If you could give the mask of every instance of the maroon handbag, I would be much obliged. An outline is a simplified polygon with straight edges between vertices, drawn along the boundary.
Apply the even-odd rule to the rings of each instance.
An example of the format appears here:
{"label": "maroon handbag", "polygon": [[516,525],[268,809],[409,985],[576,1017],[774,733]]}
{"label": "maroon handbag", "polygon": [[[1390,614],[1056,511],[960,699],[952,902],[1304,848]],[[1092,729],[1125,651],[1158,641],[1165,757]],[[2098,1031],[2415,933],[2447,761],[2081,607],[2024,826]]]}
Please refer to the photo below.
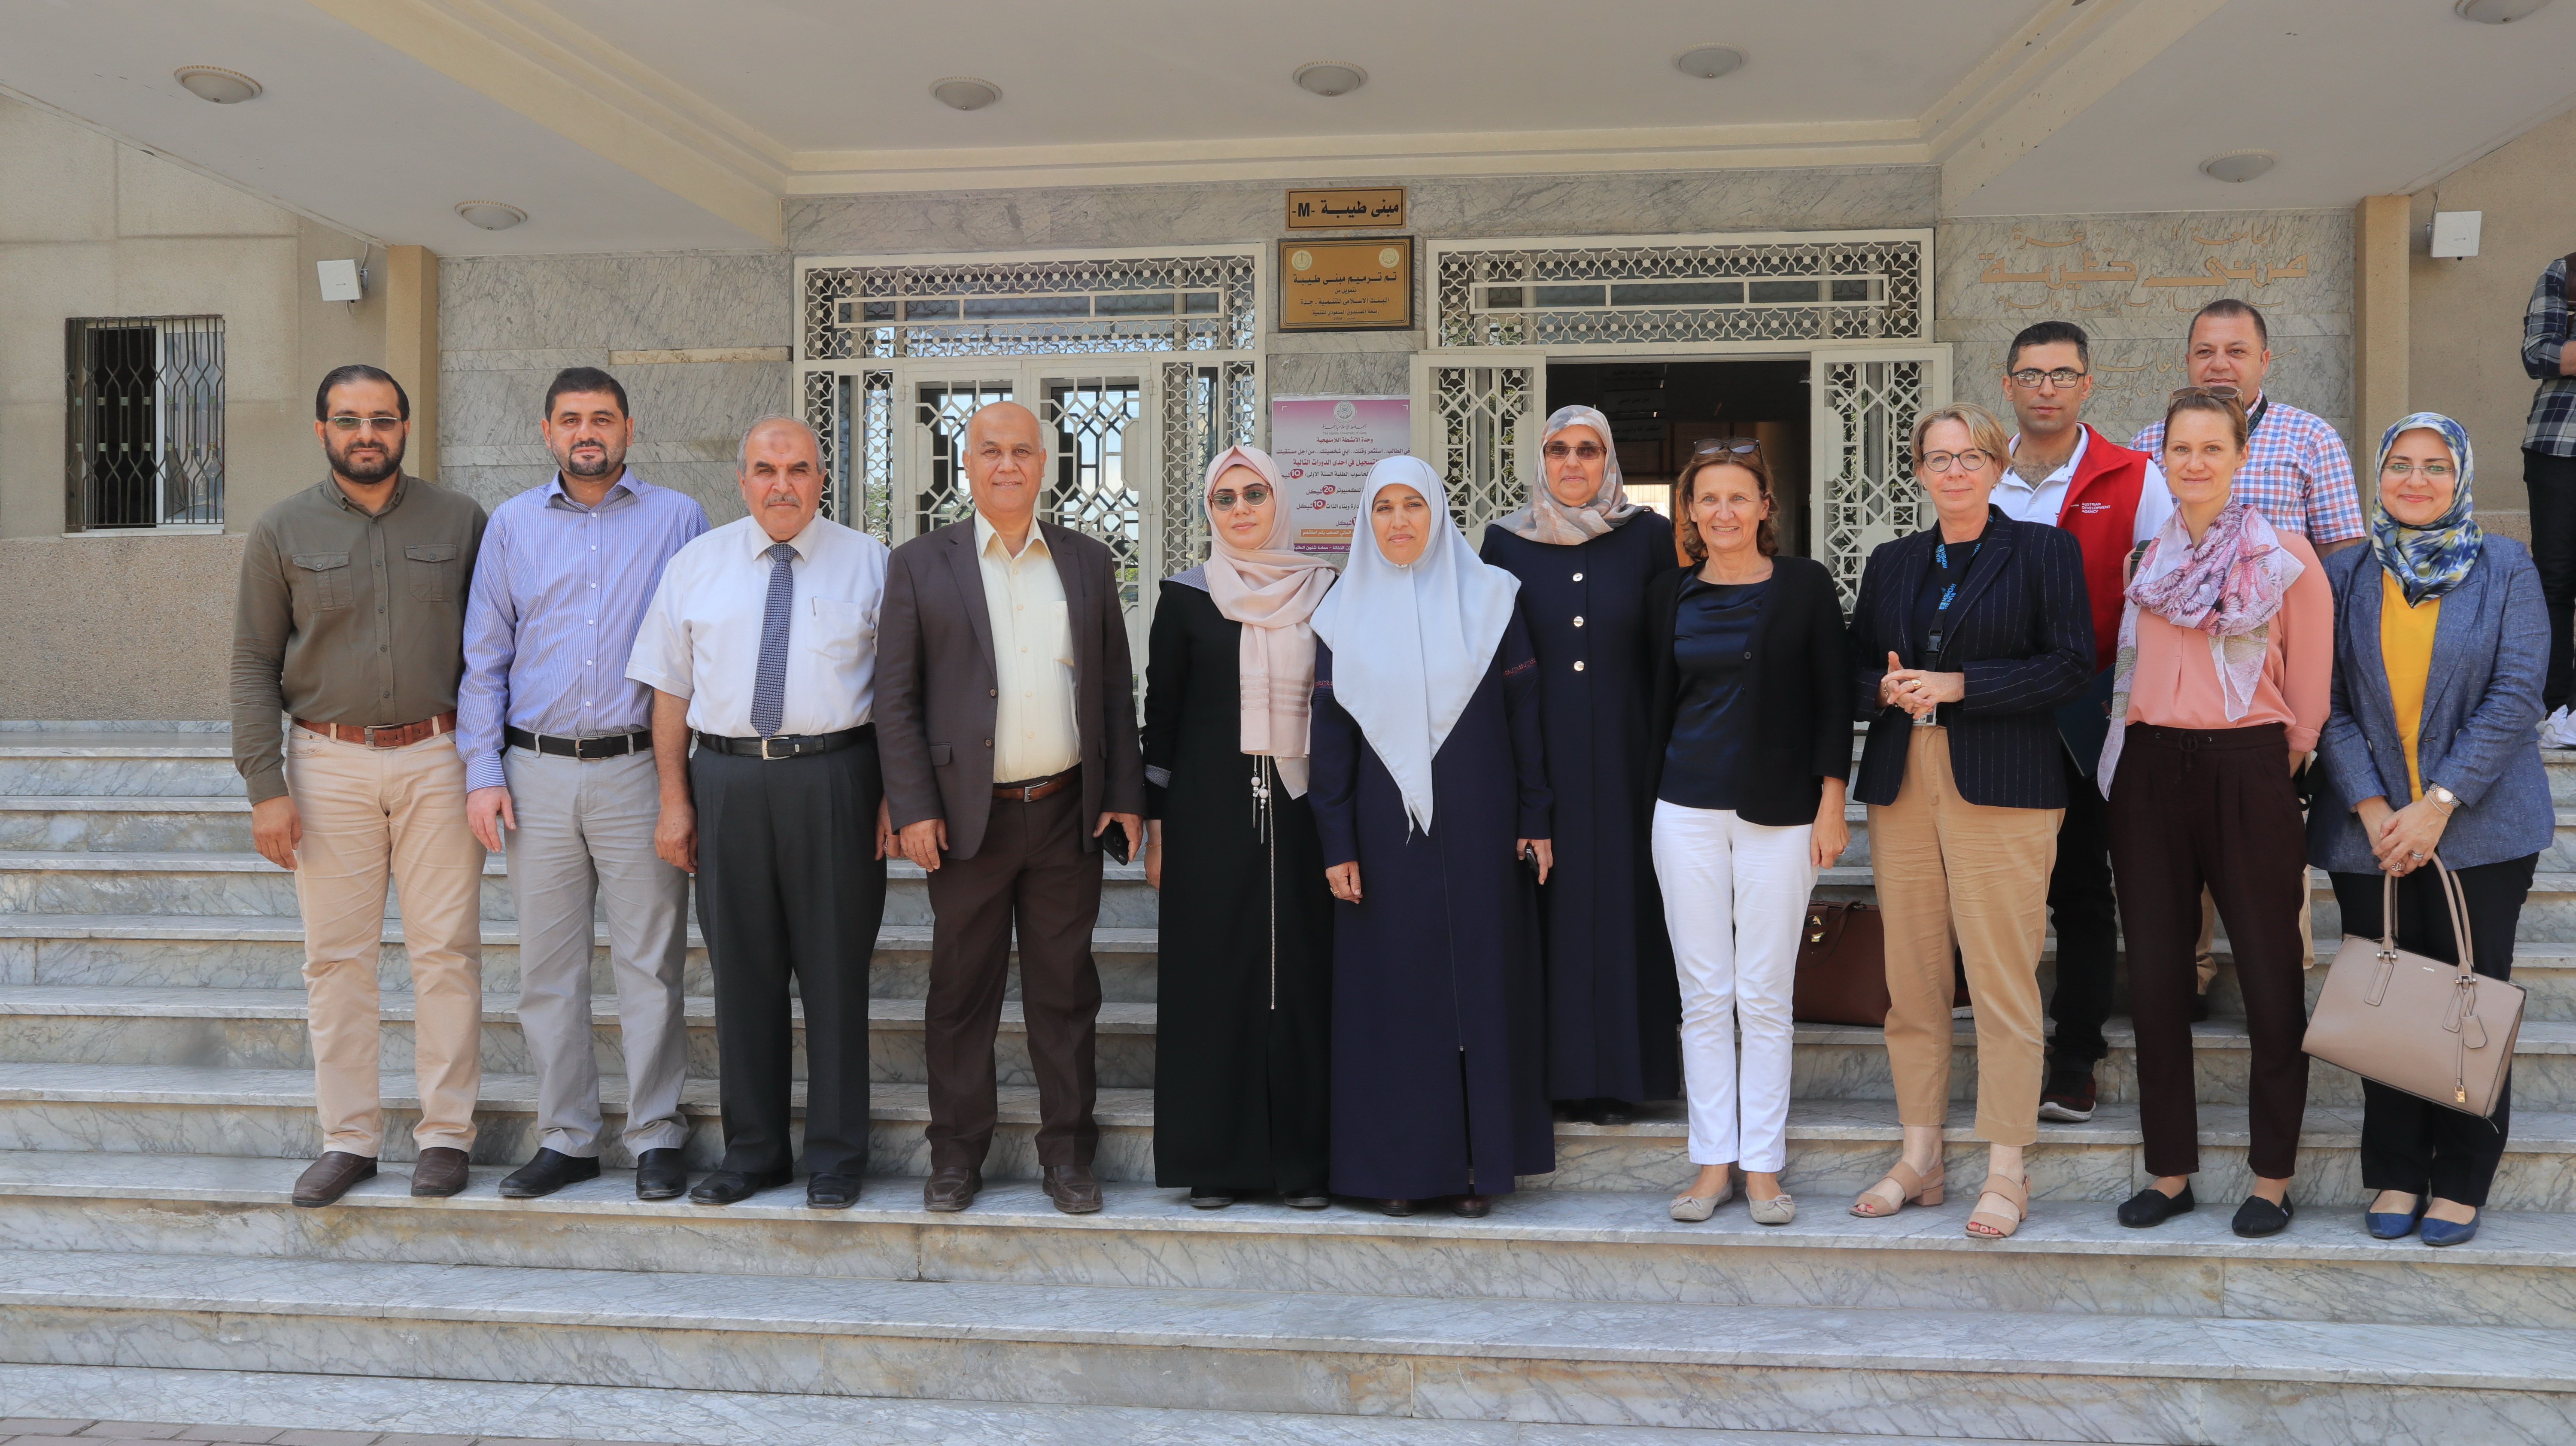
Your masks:
{"label": "maroon handbag", "polygon": [[[1893,1003],[1886,983],[1883,918],[1877,906],[1856,902],[1811,900],[1802,929],[1793,980],[1792,1022],[1883,1027]],[[1970,1005],[1963,965],[1954,961],[1954,1008],[1963,1009]]]}

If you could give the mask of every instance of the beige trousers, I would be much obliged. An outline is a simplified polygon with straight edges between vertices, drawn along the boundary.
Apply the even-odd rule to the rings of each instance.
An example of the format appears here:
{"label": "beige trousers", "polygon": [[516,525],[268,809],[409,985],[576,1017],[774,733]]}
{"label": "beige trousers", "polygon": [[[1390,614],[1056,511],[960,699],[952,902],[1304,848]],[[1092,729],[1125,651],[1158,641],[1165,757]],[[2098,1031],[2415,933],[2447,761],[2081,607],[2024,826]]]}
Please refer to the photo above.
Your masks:
{"label": "beige trousers", "polygon": [[1902,1125],[1938,1127],[1946,1123],[1953,1038],[1953,937],[1964,959],[1978,1045],[1976,1134],[1989,1143],[2021,1147],[2035,1142],[2044,1053],[2043,1007],[2035,975],[2045,932],[2047,887],[2063,810],[1975,805],[1964,800],[1953,785],[1946,728],[1912,728],[1904,780],[1896,802],[1869,807],[1872,864],[1885,933],[1885,962],[1892,1007],[1884,1029]]}
{"label": "beige trousers", "polygon": [[384,1136],[379,1086],[379,960],[388,878],[396,889],[413,980],[417,1087],[422,1105],[416,1145],[470,1149],[475,1137],[481,1021],[480,884],[485,855],[465,820],[465,771],[450,734],[398,749],[374,749],[294,728],[287,738],[286,780],[302,824],[295,885],[305,934],[305,968],[319,1112],[326,1149],[375,1158]]}

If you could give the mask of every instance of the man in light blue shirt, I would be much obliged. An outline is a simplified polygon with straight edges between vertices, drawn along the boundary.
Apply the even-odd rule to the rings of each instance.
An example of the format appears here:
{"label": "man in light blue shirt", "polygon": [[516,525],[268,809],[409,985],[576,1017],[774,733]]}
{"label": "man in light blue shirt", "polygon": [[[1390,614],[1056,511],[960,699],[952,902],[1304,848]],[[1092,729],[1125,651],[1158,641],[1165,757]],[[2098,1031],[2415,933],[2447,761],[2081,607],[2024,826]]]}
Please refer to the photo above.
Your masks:
{"label": "man in light blue shirt", "polygon": [[634,429],[623,387],[605,371],[580,366],[561,371],[548,390],[541,434],[559,464],[556,477],[497,506],[477,560],[464,627],[466,670],[459,690],[457,744],[466,766],[469,822],[487,849],[504,849],[520,934],[520,1022],[538,1079],[539,1146],[534,1159],[500,1184],[504,1198],[535,1198],[598,1175],[604,1125],[592,1027],[591,981],[595,909],[602,896],[629,1088],[623,1143],[636,1159],[639,1198],[674,1199],[686,1189],[679,1097],[687,1058],[682,986],[690,877],[655,854],[659,794],[650,725],[651,690],[624,677],[634,641],[669,558],[710,526],[701,506],[686,494],[649,485],[624,466]]}

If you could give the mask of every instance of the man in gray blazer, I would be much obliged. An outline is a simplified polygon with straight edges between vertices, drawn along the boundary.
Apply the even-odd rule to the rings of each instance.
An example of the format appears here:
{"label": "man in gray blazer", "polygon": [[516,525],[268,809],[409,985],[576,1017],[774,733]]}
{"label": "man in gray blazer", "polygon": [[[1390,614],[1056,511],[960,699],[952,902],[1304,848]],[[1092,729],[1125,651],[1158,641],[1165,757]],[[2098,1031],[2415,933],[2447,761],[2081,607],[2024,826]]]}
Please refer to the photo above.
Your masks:
{"label": "man in gray blazer", "polygon": [[976,1197],[997,1114],[994,1047],[1016,922],[1028,1046],[1041,1097],[1037,1150],[1045,1192],[1066,1213],[1097,1211],[1094,1036],[1101,989],[1089,942],[1100,906],[1104,848],[1123,860],[1142,835],[1144,784],[1132,696],[1133,675],[1112,554],[1100,541],[1035,518],[1052,457],[1035,415],[1007,401],[982,408],[968,424],[963,458],[976,516],[914,538],[891,555],[878,648],[876,714],[889,817],[902,853],[926,871],[935,924],[925,1022],[931,1165],[924,1206],[931,1211],[963,1211]]}

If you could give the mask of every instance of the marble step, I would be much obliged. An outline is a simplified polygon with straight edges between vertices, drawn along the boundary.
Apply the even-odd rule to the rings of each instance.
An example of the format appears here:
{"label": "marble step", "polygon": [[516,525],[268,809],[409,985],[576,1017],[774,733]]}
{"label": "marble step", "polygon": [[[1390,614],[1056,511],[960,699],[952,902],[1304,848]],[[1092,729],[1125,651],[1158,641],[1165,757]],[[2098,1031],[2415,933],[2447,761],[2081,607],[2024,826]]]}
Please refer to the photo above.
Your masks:
{"label": "marble step", "polygon": [[[321,1151],[310,1071],[182,1066],[0,1063],[0,1149],[310,1159]],[[1555,1126],[1556,1170],[1526,1183],[1570,1190],[1670,1191],[1691,1179],[1681,1105],[1642,1106],[1637,1123],[1613,1127],[1566,1121]],[[1790,1110],[1785,1185],[1796,1194],[1846,1198],[1880,1179],[1900,1137],[1893,1106],[1883,1100],[1795,1099]],[[2036,1198],[2117,1202],[2145,1185],[2135,1106],[2103,1105],[2089,1124],[2043,1124],[2028,1160]],[[2490,1203],[2497,1209],[2576,1213],[2576,1113],[2518,1110]],[[2314,1105],[2307,1112],[2293,1200],[2337,1207],[2363,1198],[2357,1155],[2361,1113],[2357,1107]],[[926,1174],[927,1092],[918,1084],[878,1084],[871,1088],[871,1174]],[[474,1161],[515,1166],[536,1149],[533,1076],[488,1074],[482,1077]],[[1152,1180],[1153,1094],[1138,1088],[1102,1088],[1096,1108],[1102,1136],[1096,1163],[1106,1180]],[[2200,1105],[2201,1190],[2211,1201],[2239,1199],[2248,1188],[2246,1112],[2240,1105]],[[986,1174],[993,1179],[1035,1178],[1036,1090],[1010,1085],[999,1090],[1000,1124]],[[722,1157],[717,1082],[692,1078],[682,1095],[689,1160],[708,1168]],[[387,1112],[385,1158],[410,1159],[418,1101],[409,1075],[386,1073],[380,1085]],[[1982,1177],[1984,1146],[1973,1142],[1973,1105],[1953,1103],[1946,1129],[1948,1165],[1963,1180]],[[600,1087],[611,1135],[623,1128],[625,1080],[606,1075]],[[614,1166],[632,1165],[620,1144],[609,1142],[601,1157]]]}
{"label": "marble step", "polygon": [[[309,1068],[312,1063],[304,993],[299,990],[0,985],[0,1063],[165,1064],[252,1069]],[[1893,1101],[1895,1094],[1881,1030],[1863,1027],[1808,1024],[1796,1027],[1792,1081],[1796,1098]],[[2513,1094],[2523,1109],[2576,1110],[2576,1022],[2527,1021],[2517,1039]],[[1104,1087],[1152,1088],[1157,1007],[1149,1003],[1104,1003],[1094,1052]],[[926,1083],[920,998],[873,999],[868,1060],[872,1079],[882,1083]],[[2197,1099],[2206,1104],[2242,1103],[2246,1094],[2251,1042],[2242,1019],[2216,1018],[2194,1026]],[[497,1075],[533,1073],[515,995],[486,993],[481,1066]],[[2112,1053],[2096,1071],[2097,1090],[2106,1104],[2137,1103],[2133,1027],[2117,1017],[2104,1030]],[[690,1076],[709,1080],[719,1075],[714,1002],[694,995],[685,1001]],[[382,1060],[396,1073],[412,1068],[414,1003],[407,994],[383,999]],[[1006,1003],[1000,1028],[999,1077],[1004,1084],[1035,1084],[1019,1005]],[[623,1073],[622,1035],[613,998],[592,1001],[593,1054],[602,1073]],[[2319,1061],[2310,1070],[2309,1099],[2318,1105],[2359,1106],[2359,1078]],[[1976,1037],[1972,1020],[1955,1022],[1951,1093],[1962,1102],[1975,1098]],[[795,1077],[806,1077],[801,1005],[794,1030]]]}
{"label": "marble step", "polygon": [[[160,988],[302,989],[302,926],[295,916],[0,914],[0,983]],[[1156,932],[1151,928],[1102,928],[1093,933],[1093,952],[1109,1002],[1149,1002],[1156,987]],[[926,924],[887,924],[880,931],[870,973],[870,990],[883,997],[921,998],[925,993],[932,928]],[[519,987],[518,925],[515,920],[484,920],[483,981],[487,991],[515,994]],[[408,993],[411,985],[400,922],[386,920],[377,977],[388,995]],[[693,996],[711,993],[712,983],[702,937],[692,931],[682,987]],[[595,993],[613,994],[604,925],[596,933],[591,979]],[[1019,995],[1015,966],[1008,993]]]}
{"label": "marble step", "polygon": [[[295,1372],[0,1364],[0,1416],[78,1420],[109,1417],[273,1429],[283,1420],[309,1431],[346,1431],[358,1440],[389,1430],[388,1440],[463,1441],[477,1435],[498,1441],[540,1432],[546,1440],[644,1440],[706,1446],[921,1446],[930,1442],[1016,1443],[1020,1446],[1617,1446],[2008,1446],[2000,1438],[1566,1425],[1421,1417],[1046,1405],[928,1399],[876,1399],[779,1393],[318,1375]],[[2074,1446],[2023,1439],[2010,1446]]]}
{"label": "marble step", "polygon": [[233,764],[230,732],[192,732],[113,728],[23,729],[0,727],[0,795],[103,796],[182,796],[243,798],[243,780]]}
{"label": "marble step", "polygon": [[1426,1416],[1540,1423],[1832,1432],[1933,1424],[1989,1436],[2172,1442],[2304,1438],[2327,1415],[2376,1440],[2398,1423],[2487,1421],[2545,1440],[2576,1398],[2576,1333],[2548,1329],[1966,1311],[1860,1311],[1807,1307],[1426,1300],[1382,1295],[1010,1285],[71,1253],[39,1255],[0,1286],[0,1357],[30,1364],[404,1372],[448,1379],[768,1391],[881,1398],[928,1396],[1081,1406]]}
{"label": "marble step", "polygon": [[1531,1188],[1499,1198],[1491,1217],[1461,1221],[1437,1207],[1401,1220],[1349,1199],[1312,1212],[1253,1197],[1220,1211],[1191,1209],[1182,1190],[1111,1182],[1099,1215],[1064,1216],[1029,1182],[994,1182],[963,1215],[926,1214],[917,1177],[873,1178],[852,1210],[810,1211],[799,1186],[773,1189],[727,1209],[633,1199],[631,1172],[616,1170],[538,1201],[504,1201],[495,1191],[507,1167],[478,1167],[466,1192],[444,1200],[415,1199],[399,1166],[356,1188],[330,1213],[291,1208],[292,1163],[238,1158],[0,1151],[0,1251],[106,1251],[386,1263],[655,1271],[677,1264],[726,1274],[1159,1289],[1267,1289],[1422,1297],[1917,1310],[1969,1309],[2200,1318],[2294,1319],[2576,1328],[2576,1216],[2492,1210],[2471,1245],[2440,1250],[2367,1236],[2358,1205],[2312,1206],[2281,1237],[2245,1242],[2228,1229],[2234,1201],[2215,1201],[2152,1232],[2125,1229],[2103,1202],[2040,1202],[2022,1231],[2002,1242],[1967,1237],[1968,1193],[1879,1222],[1850,1217],[1844,1197],[1802,1197],[1800,1219],[1783,1228],[1755,1225],[1738,1201],[1700,1225],[1669,1220],[1666,1194]]}

